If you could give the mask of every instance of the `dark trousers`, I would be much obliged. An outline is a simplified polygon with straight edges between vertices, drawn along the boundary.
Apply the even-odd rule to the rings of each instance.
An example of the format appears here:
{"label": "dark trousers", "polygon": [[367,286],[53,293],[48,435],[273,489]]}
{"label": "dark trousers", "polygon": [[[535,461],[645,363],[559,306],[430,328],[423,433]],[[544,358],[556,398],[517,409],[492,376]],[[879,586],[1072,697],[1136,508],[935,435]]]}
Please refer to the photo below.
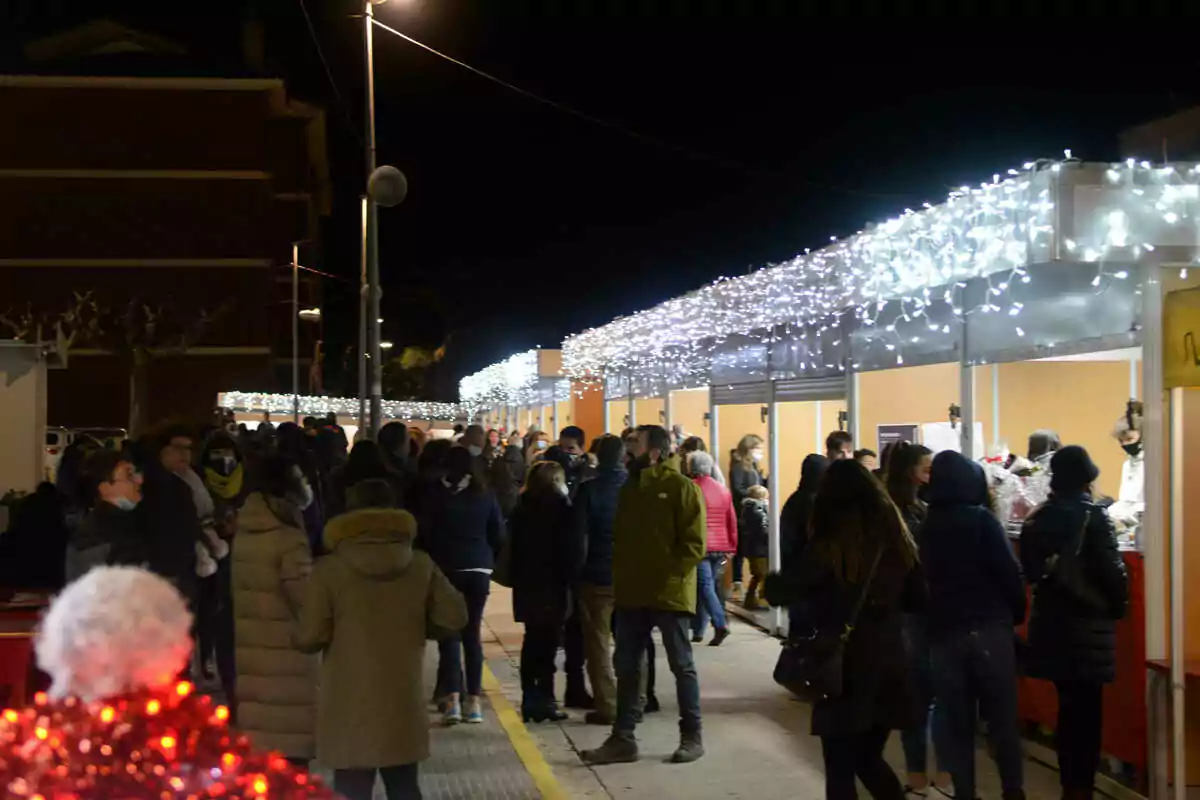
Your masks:
{"label": "dark trousers", "polygon": [[571,612],[564,625],[562,645],[565,654],[564,669],[568,683],[568,691],[572,688],[586,689],[584,682],[585,654],[581,607],[578,592],[572,591],[573,603]]}
{"label": "dark trousers", "polygon": [[463,664],[465,654],[466,694],[473,696],[481,695],[483,656],[481,641],[482,614],[490,591],[490,575],[484,572],[449,572],[447,576],[453,586],[463,595],[466,602],[468,617],[467,625],[462,631],[449,636],[439,642],[439,684],[447,693],[463,693]]}
{"label": "dark trousers", "polygon": [[419,771],[417,763],[386,767],[378,769],[336,769],[334,777],[334,789],[349,800],[372,800],[374,786],[377,772],[381,775],[388,800],[419,800],[422,796],[419,786]]}
{"label": "dark trousers", "polygon": [[821,736],[826,784],[826,800],[855,800],[857,796],[855,780],[857,776],[875,800],[904,800],[904,787],[882,756],[890,731],[883,728],[874,728],[865,732],[842,736]]}
{"label": "dark trousers", "polygon": [[[644,684],[641,688],[641,700],[647,700],[656,695],[655,689],[656,677],[656,649],[652,631],[647,631],[645,638],[645,676]],[[614,642],[618,641],[619,614],[614,610],[612,621],[612,627]]]}
{"label": "dark trousers", "polygon": [[524,706],[537,706],[553,702],[556,696],[554,686],[555,662],[561,636],[561,627],[557,624],[534,624],[526,623],[520,658],[520,675]]}
{"label": "dark trousers", "polygon": [[1057,689],[1059,706],[1056,739],[1061,785],[1064,790],[1091,791],[1100,756],[1102,717],[1102,684],[1080,681],[1059,681],[1054,683]]}
{"label": "dark trousers", "polygon": [[236,708],[235,688],[236,684],[235,640],[235,621],[232,592],[232,541],[231,554],[218,562],[217,584],[218,598],[214,628],[214,643],[217,669],[228,707]]}
{"label": "dark trousers", "polygon": [[617,718],[613,730],[615,736],[632,739],[640,707],[641,681],[641,666],[652,630],[656,627],[660,630],[669,665],[676,679],[677,700],[680,711],[680,729],[682,734],[698,734],[701,729],[700,696],[698,679],[693,659],[690,638],[690,615],[653,609],[617,609],[616,614],[617,623],[614,663],[618,684]]}
{"label": "dark trousers", "polygon": [[1013,629],[1010,624],[992,623],[971,629],[949,633],[930,631],[930,652],[937,712],[944,715],[945,752],[937,755],[952,777],[956,796],[975,797],[975,736],[978,714],[982,713],[987,722],[995,760],[1004,792],[1015,794],[1023,789],[1023,755],[1017,710],[1017,678]]}

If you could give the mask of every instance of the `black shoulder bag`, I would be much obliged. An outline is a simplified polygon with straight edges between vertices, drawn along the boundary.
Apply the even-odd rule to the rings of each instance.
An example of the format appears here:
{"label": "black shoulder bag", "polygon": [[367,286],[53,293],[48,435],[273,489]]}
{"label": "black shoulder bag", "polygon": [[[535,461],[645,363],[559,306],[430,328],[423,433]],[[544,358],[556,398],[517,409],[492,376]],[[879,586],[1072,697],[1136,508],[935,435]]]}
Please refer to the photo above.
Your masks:
{"label": "black shoulder bag", "polygon": [[1065,544],[1061,552],[1051,556],[1046,560],[1045,579],[1055,584],[1061,594],[1068,598],[1078,612],[1087,615],[1107,615],[1109,611],[1107,603],[1090,579],[1083,561],[1082,552],[1092,514],[1091,510],[1087,510],[1082,524],[1074,537]]}
{"label": "black shoulder bag", "polygon": [[785,641],[773,673],[773,680],[802,700],[815,703],[820,700],[841,697],[843,690],[843,670],[845,646],[852,634],[873,582],[883,551],[882,546],[875,556],[857,601],[841,633],[825,630],[815,630],[810,636],[790,635]]}

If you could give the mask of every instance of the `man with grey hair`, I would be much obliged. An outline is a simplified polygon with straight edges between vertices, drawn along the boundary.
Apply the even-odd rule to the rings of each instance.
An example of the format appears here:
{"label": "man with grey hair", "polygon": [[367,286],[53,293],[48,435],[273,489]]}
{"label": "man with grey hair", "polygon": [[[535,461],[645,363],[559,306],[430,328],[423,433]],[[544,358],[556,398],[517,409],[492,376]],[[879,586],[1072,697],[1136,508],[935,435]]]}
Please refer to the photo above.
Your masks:
{"label": "man with grey hair", "polygon": [[713,477],[715,463],[712,455],[704,451],[694,451],[688,455],[688,472],[703,494],[706,510],[706,556],[697,566],[698,586],[697,611],[691,621],[692,641],[697,644],[702,641],[710,617],[715,630],[710,646],[720,646],[729,634],[725,612],[724,572],[731,556],[737,549],[737,516],[730,491]]}

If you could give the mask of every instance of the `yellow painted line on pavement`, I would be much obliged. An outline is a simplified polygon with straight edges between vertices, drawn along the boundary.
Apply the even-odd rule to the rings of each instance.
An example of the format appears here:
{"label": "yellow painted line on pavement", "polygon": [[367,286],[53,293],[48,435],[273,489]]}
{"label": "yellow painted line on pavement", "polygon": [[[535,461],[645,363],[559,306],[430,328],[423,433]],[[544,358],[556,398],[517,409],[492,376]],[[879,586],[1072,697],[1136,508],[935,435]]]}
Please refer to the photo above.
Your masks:
{"label": "yellow painted line on pavement", "polygon": [[510,742],[544,800],[567,800],[568,796],[560,785],[518,712],[503,694],[499,682],[488,666],[484,663],[482,677],[482,685],[493,709]]}

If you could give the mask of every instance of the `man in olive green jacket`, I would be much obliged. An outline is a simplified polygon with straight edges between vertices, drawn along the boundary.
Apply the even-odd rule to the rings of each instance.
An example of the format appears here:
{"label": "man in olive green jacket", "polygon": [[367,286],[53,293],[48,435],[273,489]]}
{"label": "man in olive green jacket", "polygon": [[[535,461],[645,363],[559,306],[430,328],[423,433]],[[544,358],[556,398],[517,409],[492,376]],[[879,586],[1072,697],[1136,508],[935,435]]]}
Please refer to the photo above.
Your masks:
{"label": "man in olive green jacket", "polygon": [[611,735],[600,748],[582,753],[584,761],[593,765],[637,761],[638,749],[634,734],[638,716],[640,667],[652,629],[659,627],[671,670],[675,676],[680,714],[681,743],[671,759],[679,764],[694,761],[703,755],[698,680],[692,655],[690,639],[690,618],[695,612],[697,593],[696,567],[706,553],[705,506],[701,492],[693,482],[680,473],[678,459],[670,455],[670,436],[661,426],[642,426],[638,432],[630,476],[619,495],[613,531],[613,586],[615,605],[616,648],[614,663],[618,681],[617,716]]}

